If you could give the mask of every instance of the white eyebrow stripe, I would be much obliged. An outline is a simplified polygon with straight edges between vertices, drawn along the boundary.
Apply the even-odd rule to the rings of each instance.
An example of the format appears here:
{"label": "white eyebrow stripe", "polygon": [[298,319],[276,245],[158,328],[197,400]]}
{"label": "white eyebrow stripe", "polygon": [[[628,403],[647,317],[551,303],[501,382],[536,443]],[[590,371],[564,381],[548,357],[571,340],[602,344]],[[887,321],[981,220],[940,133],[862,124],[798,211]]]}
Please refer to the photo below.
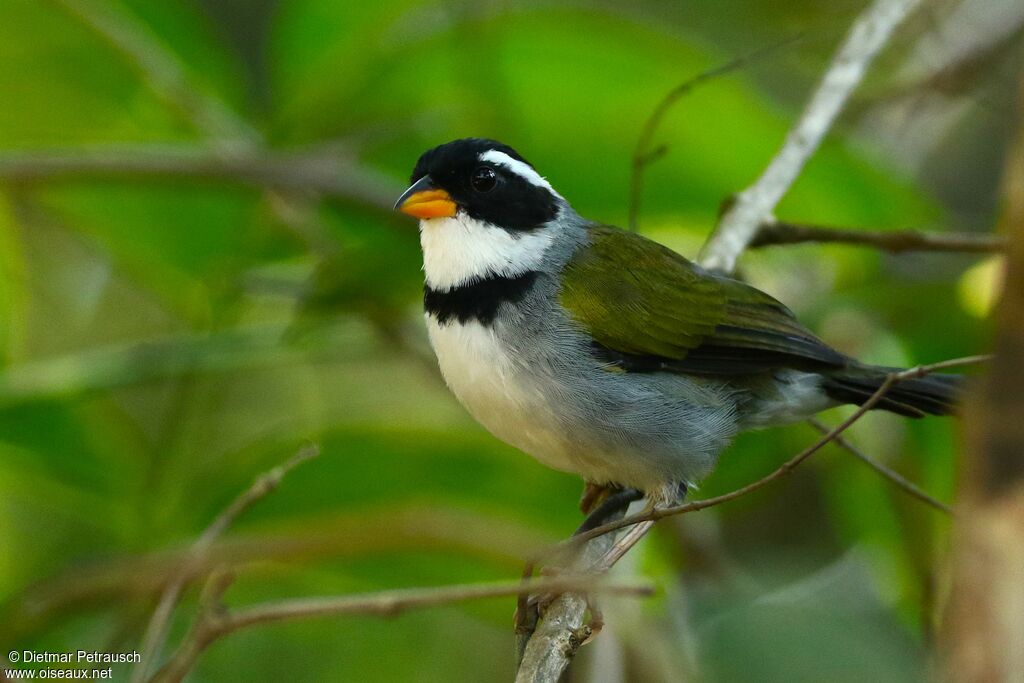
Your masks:
{"label": "white eyebrow stripe", "polygon": [[505,153],[497,150],[489,150],[479,156],[480,161],[489,162],[503,166],[533,185],[544,188],[556,195],[560,197],[547,180],[540,175],[529,165],[512,157]]}

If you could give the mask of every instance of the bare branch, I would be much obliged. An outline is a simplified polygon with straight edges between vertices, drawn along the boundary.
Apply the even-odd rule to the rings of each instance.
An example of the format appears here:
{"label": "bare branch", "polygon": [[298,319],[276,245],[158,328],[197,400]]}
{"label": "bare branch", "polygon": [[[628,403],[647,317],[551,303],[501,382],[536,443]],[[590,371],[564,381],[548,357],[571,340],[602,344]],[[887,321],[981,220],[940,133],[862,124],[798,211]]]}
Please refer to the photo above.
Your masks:
{"label": "bare branch", "polygon": [[242,514],[255,504],[274,491],[285,477],[298,466],[318,456],[320,452],[316,444],[309,444],[302,447],[296,454],[280,465],[258,477],[248,489],[237,497],[211,524],[198,539],[193,547],[195,553],[205,552],[220,535]]}
{"label": "bare branch", "polygon": [[911,251],[927,251],[981,253],[1004,252],[1008,243],[1002,236],[991,234],[951,233],[903,230],[881,232],[829,227],[770,220],[761,224],[748,248],[805,243],[837,243],[868,246],[895,253]]}
{"label": "bare branch", "polygon": [[23,183],[45,181],[111,178],[126,180],[190,178],[302,193],[320,194],[345,199],[377,208],[390,209],[400,189],[392,178],[362,165],[336,152],[283,153],[248,151],[224,154],[201,147],[176,147],[142,146],[133,148],[59,150],[40,152],[11,152],[0,154],[0,181]]}
{"label": "bare branch", "polygon": [[789,132],[782,147],[756,182],[736,196],[721,218],[715,231],[703,248],[700,261],[707,268],[727,272],[732,272],[740,255],[753,239],[760,225],[771,219],[775,207],[797,178],[807,161],[815,152],[854,89],[858,86],[871,62],[887,42],[894,30],[922,0],[874,0],[870,6],[857,18],[799,119]]}
{"label": "bare branch", "polygon": [[[849,452],[899,488],[913,497],[938,510],[951,515],[955,513],[952,507],[932,497],[900,474],[869,456],[842,436],[838,435],[832,439],[836,444]],[[807,421],[816,429],[824,434],[829,432],[830,428],[815,417]]]}
{"label": "bare branch", "polygon": [[192,545],[178,569],[166,585],[146,630],[139,663],[134,669],[131,680],[135,683],[145,680],[154,662],[159,656],[165,642],[171,618],[188,579],[195,574],[197,567],[203,564],[215,541],[247,510],[275,490],[287,474],[300,465],[319,455],[319,447],[311,444],[303,447],[294,455],[282,464],[259,476],[248,489],[235,498],[232,502],[204,531]]}
{"label": "bare branch", "polygon": [[579,591],[639,596],[650,596],[654,588],[644,584],[623,584],[605,583],[598,577],[591,575],[576,576],[564,574],[556,577],[541,578],[525,582],[515,581],[486,584],[409,589],[333,598],[307,598],[250,607],[231,616],[229,620],[232,630],[269,622],[321,616],[359,614],[389,617],[410,609],[488,598],[516,596],[525,593]]}
{"label": "bare branch", "polygon": [[595,575],[563,575],[524,582],[519,581],[396,590],[345,596],[298,599],[252,606],[233,613],[220,605],[220,600],[230,583],[231,577],[226,574],[215,574],[208,584],[201,612],[185,641],[169,662],[151,679],[151,683],[175,683],[181,681],[194,665],[199,655],[212,643],[234,632],[257,625],[326,616],[359,615],[391,617],[408,610],[490,598],[517,596],[523,593],[552,592],[591,592],[638,596],[646,596],[654,593],[650,585],[610,583]]}

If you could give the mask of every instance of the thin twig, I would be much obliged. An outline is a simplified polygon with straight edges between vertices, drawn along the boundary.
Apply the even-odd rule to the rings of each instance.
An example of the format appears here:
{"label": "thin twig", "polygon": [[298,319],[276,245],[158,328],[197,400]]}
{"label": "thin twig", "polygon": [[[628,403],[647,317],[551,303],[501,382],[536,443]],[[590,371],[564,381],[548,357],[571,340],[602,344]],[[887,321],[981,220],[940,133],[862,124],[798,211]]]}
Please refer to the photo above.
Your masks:
{"label": "thin twig", "polygon": [[489,584],[474,584],[436,588],[419,588],[331,598],[306,598],[250,607],[231,615],[227,620],[231,630],[269,622],[331,615],[362,614],[389,617],[410,609],[487,598],[516,596],[522,593],[553,592],[602,592],[621,595],[650,596],[654,588],[645,584],[626,584],[602,583],[599,578],[592,575],[562,575],[557,577],[541,578],[526,582],[514,581]]}
{"label": "thin twig", "polygon": [[[239,566],[254,562],[309,560],[320,558],[355,557],[408,550],[442,553],[481,559],[488,562],[515,563],[552,540],[547,533],[509,520],[458,509],[413,504],[397,506],[393,503],[357,509],[319,521],[297,520],[267,532],[222,537],[211,550],[206,563],[198,567],[192,578],[206,576],[219,565]],[[131,599],[146,600],[161,592],[184,559],[189,547],[169,551],[156,551],[68,569],[59,576],[44,580],[24,591],[20,597],[0,606],[0,640],[16,641],[18,634],[30,634],[37,625],[55,617],[68,618],[82,608],[106,602]]]}
{"label": "thin twig", "polygon": [[[841,435],[837,435],[832,439],[836,444],[852,454],[882,476],[890,481],[906,493],[940,511],[950,514],[955,514],[953,508],[929,495],[904,477],[866,454]],[[828,426],[816,418],[811,418],[808,422],[816,429],[826,435],[831,430]]]}
{"label": "thin twig", "polygon": [[133,671],[131,682],[138,683],[145,680],[153,664],[159,657],[165,642],[171,618],[189,577],[193,575],[197,567],[203,563],[214,543],[243,513],[276,489],[287,475],[298,466],[319,455],[319,447],[313,444],[303,447],[287,461],[258,477],[249,488],[234,499],[231,503],[204,531],[191,546],[178,570],[167,583],[146,630],[139,662]]}
{"label": "thin twig", "polygon": [[663,156],[667,151],[667,144],[651,148],[653,138],[668,111],[683,97],[700,85],[706,82],[740,69],[761,58],[798,40],[802,36],[798,35],[759,49],[721,65],[704,71],[679,84],[667,93],[652,111],[642,128],[633,153],[631,168],[631,187],[628,211],[628,228],[632,231],[636,231],[642,197],[643,175],[647,166]]}
{"label": "thin twig", "polygon": [[390,617],[411,609],[444,605],[480,599],[517,596],[524,592],[535,593],[595,592],[621,595],[646,596],[654,593],[651,585],[611,583],[596,575],[563,575],[524,582],[518,581],[395,590],[355,595],[289,600],[252,606],[235,612],[229,611],[220,604],[220,600],[230,583],[231,575],[219,574],[211,577],[203,602],[202,610],[189,634],[171,660],[151,679],[151,683],[178,683],[192,669],[199,655],[213,642],[242,629],[264,624],[326,616],[363,615]]}
{"label": "thin twig", "polygon": [[858,16],[796,124],[789,132],[782,147],[755,183],[735,196],[702,251],[700,261],[707,268],[731,273],[738,258],[752,240],[761,224],[771,219],[775,207],[797,178],[806,163],[817,149],[851,94],[861,81],[870,63],[885,45],[895,29],[922,0],[874,0],[870,6]]}
{"label": "thin twig", "polygon": [[1000,252],[1006,250],[1007,242],[1003,236],[989,234],[955,233],[903,230],[880,232],[802,224],[772,220],[762,223],[753,239],[748,246],[752,248],[813,242],[818,243],[837,243],[868,246],[895,253],[911,251],[930,251],[980,253]]}
{"label": "thin twig", "polygon": [[600,536],[641,522],[654,521],[667,517],[701,510],[734,500],[757,490],[786,475],[848,428],[874,407],[896,383],[907,379],[918,378],[939,370],[982,363],[991,359],[990,355],[978,355],[949,360],[891,373],[880,386],[855,412],[813,444],[764,477],[745,486],[725,494],[672,507],[650,510],[603,525],[567,540],[556,546],[556,551],[574,547]]}

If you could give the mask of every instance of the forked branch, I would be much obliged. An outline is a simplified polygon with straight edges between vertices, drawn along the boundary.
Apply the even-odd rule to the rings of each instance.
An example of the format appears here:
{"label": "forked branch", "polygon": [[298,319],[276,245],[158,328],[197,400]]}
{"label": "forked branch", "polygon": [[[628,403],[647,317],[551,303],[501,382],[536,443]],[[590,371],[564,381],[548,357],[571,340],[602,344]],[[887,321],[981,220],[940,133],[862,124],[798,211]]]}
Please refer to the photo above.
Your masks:
{"label": "forked branch", "polygon": [[761,225],[771,220],[775,207],[796,180],[806,163],[816,151],[850,96],[859,84],[874,58],[887,43],[894,31],[921,0],[875,0],[855,21],[797,122],[787,135],[782,147],[755,183],[735,196],[734,200],[722,216],[715,231],[703,248],[700,260],[702,265],[713,270],[732,273],[739,257],[752,241]]}
{"label": "forked branch", "polygon": [[[949,514],[954,514],[953,508],[930,495],[900,474],[869,456],[842,436],[838,434],[833,440],[837,445],[857,458],[881,476],[889,481],[909,495],[932,507],[937,510]],[[815,417],[807,422],[823,434],[829,433],[830,428]]]}

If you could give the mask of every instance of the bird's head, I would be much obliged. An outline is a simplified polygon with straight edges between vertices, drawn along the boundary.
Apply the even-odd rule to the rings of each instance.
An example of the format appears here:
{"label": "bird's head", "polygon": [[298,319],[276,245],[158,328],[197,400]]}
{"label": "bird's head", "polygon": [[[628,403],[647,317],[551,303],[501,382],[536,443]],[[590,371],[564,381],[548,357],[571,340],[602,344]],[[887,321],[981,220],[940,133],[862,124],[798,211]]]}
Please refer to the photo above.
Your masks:
{"label": "bird's head", "polygon": [[425,221],[437,218],[465,217],[484,225],[512,232],[531,231],[544,225],[556,217],[562,200],[549,183],[514,149],[497,141],[479,138],[467,138],[453,141],[428,150],[419,158],[410,180],[411,184],[394,205],[397,210]]}

